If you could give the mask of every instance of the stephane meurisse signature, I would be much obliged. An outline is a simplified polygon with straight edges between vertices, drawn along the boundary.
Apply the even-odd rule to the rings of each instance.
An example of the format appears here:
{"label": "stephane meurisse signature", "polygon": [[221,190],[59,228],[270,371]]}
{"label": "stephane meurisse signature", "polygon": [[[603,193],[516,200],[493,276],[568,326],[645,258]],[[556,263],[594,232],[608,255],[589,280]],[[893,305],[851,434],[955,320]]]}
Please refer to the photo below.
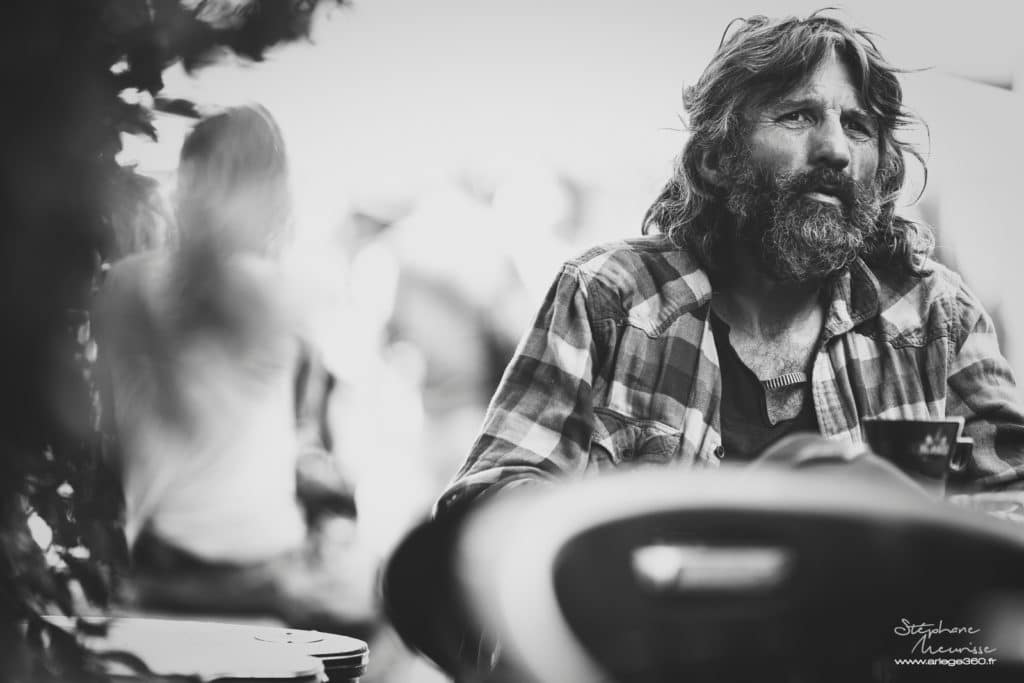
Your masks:
{"label": "stephane meurisse signature", "polygon": [[917,638],[910,652],[925,655],[959,655],[964,654],[985,655],[995,653],[998,648],[976,644],[970,638],[979,634],[981,629],[974,626],[945,626],[941,619],[936,623],[925,622],[915,623],[903,617],[900,624],[893,629],[896,636]]}

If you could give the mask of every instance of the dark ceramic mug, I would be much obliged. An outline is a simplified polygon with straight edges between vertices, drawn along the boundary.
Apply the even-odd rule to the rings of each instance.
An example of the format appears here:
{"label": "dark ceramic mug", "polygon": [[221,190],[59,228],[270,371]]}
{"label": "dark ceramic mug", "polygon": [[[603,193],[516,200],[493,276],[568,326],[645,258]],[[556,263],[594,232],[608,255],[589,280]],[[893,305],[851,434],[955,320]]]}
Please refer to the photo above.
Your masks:
{"label": "dark ceramic mug", "polygon": [[863,419],[861,423],[865,440],[873,452],[891,462],[927,490],[938,495],[944,494],[950,474],[958,474],[964,471],[970,458],[973,443],[970,438],[962,436],[963,417],[941,419],[911,420]]}

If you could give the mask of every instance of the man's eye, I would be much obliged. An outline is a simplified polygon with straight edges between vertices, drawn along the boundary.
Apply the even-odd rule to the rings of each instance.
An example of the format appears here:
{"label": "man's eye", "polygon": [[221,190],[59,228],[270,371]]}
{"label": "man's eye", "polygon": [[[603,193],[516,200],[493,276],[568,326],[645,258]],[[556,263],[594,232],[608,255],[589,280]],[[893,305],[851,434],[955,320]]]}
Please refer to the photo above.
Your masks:
{"label": "man's eye", "polygon": [[805,111],[797,110],[799,111],[788,112],[778,117],[778,121],[788,123],[806,123],[810,121],[809,115]]}
{"label": "man's eye", "polygon": [[849,120],[845,122],[845,126],[850,130],[860,135],[867,136],[874,136],[874,131],[867,123],[856,120]]}

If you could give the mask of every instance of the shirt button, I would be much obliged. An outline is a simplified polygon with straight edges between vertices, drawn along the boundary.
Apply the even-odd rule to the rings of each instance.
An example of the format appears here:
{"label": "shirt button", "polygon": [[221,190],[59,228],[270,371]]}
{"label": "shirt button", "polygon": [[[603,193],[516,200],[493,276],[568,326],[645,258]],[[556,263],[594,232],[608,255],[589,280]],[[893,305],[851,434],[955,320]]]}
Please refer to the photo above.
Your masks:
{"label": "shirt button", "polygon": [[713,453],[716,457],[721,458],[724,456],[725,452],[724,446],[720,445],[714,449]]}

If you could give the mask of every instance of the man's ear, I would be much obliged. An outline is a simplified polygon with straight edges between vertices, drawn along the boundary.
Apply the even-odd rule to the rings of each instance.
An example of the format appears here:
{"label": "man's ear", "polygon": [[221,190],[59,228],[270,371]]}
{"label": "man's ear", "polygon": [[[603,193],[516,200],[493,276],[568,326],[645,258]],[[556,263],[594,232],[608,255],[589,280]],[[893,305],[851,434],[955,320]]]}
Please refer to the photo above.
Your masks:
{"label": "man's ear", "polygon": [[717,152],[706,150],[700,153],[698,160],[698,169],[702,178],[708,183],[716,187],[723,187],[725,183],[725,179],[720,166],[721,157]]}

